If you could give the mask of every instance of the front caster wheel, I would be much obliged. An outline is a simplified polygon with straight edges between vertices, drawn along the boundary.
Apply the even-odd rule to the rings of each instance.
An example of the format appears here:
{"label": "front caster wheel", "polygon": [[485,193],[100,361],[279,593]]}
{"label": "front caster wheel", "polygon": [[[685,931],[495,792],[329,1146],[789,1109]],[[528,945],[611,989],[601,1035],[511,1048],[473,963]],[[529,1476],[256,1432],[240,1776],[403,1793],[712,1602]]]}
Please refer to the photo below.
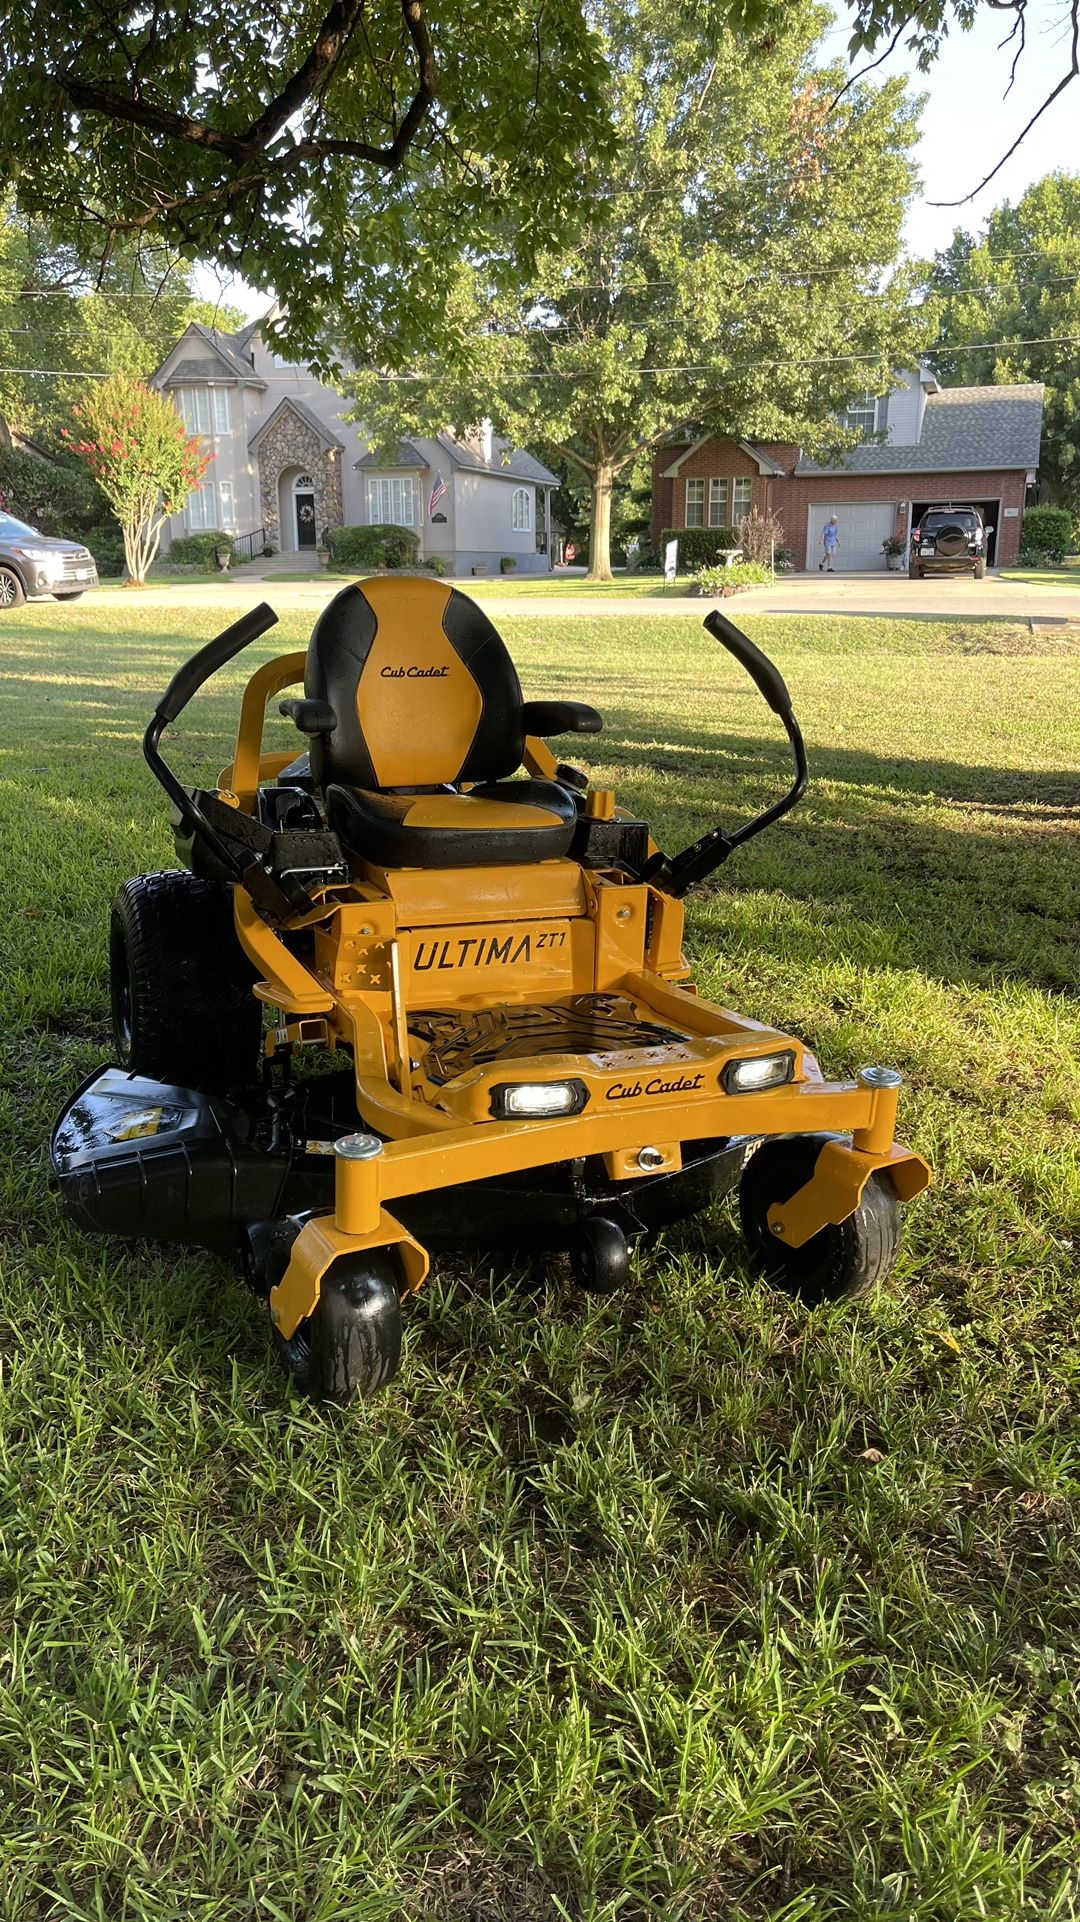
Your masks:
{"label": "front caster wheel", "polygon": [[625,1235],[617,1224],[601,1216],[585,1219],[578,1229],[569,1251],[571,1265],[576,1281],[587,1292],[601,1294],[613,1293],[626,1284],[629,1271],[629,1248]]}
{"label": "front caster wheel", "polygon": [[400,1273],[396,1258],[388,1250],[369,1250],[337,1258],[321,1279],[319,1300],[313,1312],[286,1340],[271,1323],[272,1343],[281,1367],[299,1391],[311,1399],[346,1404],[369,1398],[392,1379],[399,1365],[401,1344]]}
{"label": "front caster wheel", "polygon": [[769,1207],[787,1200],[810,1180],[824,1141],[823,1137],[803,1136],[768,1140],[752,1155],[742,1174],[739,1195],[741,1226],[753,1266],[769,1281],[812,1307],[866,1294],[893,1269],[898,1253],[900,1232],[899,1203],[888,1176],[875,1173],[866,1184],[858,1210],[839,1226],[829,1225],[798,1249],[786,1246],[771,1233],[768,1223]]}

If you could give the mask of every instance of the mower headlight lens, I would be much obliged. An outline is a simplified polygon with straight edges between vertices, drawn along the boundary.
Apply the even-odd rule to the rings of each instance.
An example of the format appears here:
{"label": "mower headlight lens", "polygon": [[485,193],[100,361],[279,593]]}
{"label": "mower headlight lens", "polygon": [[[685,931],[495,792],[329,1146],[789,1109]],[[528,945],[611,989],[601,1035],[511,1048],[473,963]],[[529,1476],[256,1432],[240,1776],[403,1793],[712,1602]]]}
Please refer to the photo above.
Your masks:
{"label": "mower headlight lens", "polygon": [[589,1096],[584,1084],[578,1080],[501,1084],[492,1089],[492,1111],[495,1118],[505,1119],[545,1118],[581,1112]]}
{"label": "mower headlight lens", "polygon": [[787,1083],[793,1078],[795,1058],[794,1051],[787,1051],[734,1060],[727,1063],[721,1077],[723,1088],[729,1094],[760,1091]]}

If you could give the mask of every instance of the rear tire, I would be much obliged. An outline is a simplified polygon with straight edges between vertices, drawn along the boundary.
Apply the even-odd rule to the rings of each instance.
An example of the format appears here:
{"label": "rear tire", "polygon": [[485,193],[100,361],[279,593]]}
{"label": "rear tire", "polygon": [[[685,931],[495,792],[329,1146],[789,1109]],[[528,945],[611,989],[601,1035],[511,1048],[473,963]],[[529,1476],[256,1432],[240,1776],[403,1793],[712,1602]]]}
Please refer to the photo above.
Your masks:
{"label": "rear tire", "polygon": [[768,1139],[752,1156],[742,1174],[739,1198],[741,1226],[753,1266],[770,1282],[812,1307],[869,1293],[893,1268],[899,1251],[900,1217],[897,1196],[886,1174],[874,1174],[865,1186],[859,1208],[839,1226],[829,1225],[796,1250],[774,1237],[767,1222],[769,1207],[786,1201],[810,1180],[826,1138],[818,1135]]}
{"label": "rear tire", "polygon": [[142,875],[126,882],[116,896],[110,923],[110,976],[113,1037],[116,1059],[131,1072],[203,1090],[224,1089],[253,1079],[258,1065],[263,1012],[251,992],[257,974],[238,941],[233,922],[231,889],[183,870]]}
{"label": "rear tire", "polygon": [[304,1320],[287,1340],[271,1325],[271,1340],[280,1366],[298,1391],[313,1400],[345,1405],[368,1399],[391,1380],[399,1368],[401,1341],[400,1272],[396,1257],[387,1249],[372,1249],[337,1258],[321,1279],[319,1299],[311,1316]]}
{"label": "rear tire", "polygon": [[985,558],[977,558],[974,564],[974,579],[979,580],[985,578],[986,570],[986,563]]}
{"label": "rear tire", "polygon": [[10,611],[19,607],[25,602],[26,596],[20,577],[11,569],[6,567],[0,567],[0,611]]}
{"label": "rear tire", "polygon": [[910,564],[908,570],[909,580],[921,580],[923,577],[923,569],[915,564]]}
{"label": "rear tire", "polygon": [[60,602],[74,601],[82,598],[85,591],[84,588],[69,592],[55,593],[53,597]]}

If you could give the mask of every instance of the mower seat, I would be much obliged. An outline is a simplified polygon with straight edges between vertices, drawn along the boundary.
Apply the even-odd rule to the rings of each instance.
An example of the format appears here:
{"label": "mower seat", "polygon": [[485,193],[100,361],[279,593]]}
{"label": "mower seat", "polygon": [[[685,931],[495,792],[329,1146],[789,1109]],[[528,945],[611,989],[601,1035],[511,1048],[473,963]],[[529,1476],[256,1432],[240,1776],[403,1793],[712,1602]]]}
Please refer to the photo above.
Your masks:
{"label": "mower seat", "polygon": [[470,598],[433,580],[379,578],[349,586],[337,594],[317,621],[306,656],[305,698],[281,704],[309,739],[313,784],[324,794],[329,824],[352,854],[379,866],[444,868],[534,862],[566,854],[578,819],[574,791],[555,780],[507,780],[521,765],[526,736],[599,731],[602,719],[593,709],[574,702],[524,702],[514,665],[494,626]]}

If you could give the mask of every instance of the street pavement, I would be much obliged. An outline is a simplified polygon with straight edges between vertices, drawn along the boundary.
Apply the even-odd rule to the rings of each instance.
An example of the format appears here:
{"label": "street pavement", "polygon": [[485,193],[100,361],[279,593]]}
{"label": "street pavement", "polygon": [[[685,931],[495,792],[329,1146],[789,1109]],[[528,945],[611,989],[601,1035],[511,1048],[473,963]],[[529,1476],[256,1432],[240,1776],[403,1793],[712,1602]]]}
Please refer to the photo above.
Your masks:
{"label": "street pavement", "polygon": [[[827,617],[978,618],[1056,625],[1080,622],[1080,584],[1024,584],[989,573],[983,581],[954,577],[910,581],[906,574],[887,573],[822,576],[816,574],[785,576],[770,586],[749,591],[717,604],[734,618],[754,613]],[[319,575],[307,580],[264,579],[246,569],[227,579],[162,583],[138,591],[107,585],[94,594],[93,603],[130,599],[142,606],[214,606],[231,616],[265,598],[278,610],[321,609],[342,584]],[[502,595],[481,590],[476,597],[493,618],[549,619],[558,616],[703,618],[711,602],[676,591],[653,598],[575,593],[570,580],[561,580],[551,595]],[[477,584],[465,579],[458,584],[466,592]]]}

